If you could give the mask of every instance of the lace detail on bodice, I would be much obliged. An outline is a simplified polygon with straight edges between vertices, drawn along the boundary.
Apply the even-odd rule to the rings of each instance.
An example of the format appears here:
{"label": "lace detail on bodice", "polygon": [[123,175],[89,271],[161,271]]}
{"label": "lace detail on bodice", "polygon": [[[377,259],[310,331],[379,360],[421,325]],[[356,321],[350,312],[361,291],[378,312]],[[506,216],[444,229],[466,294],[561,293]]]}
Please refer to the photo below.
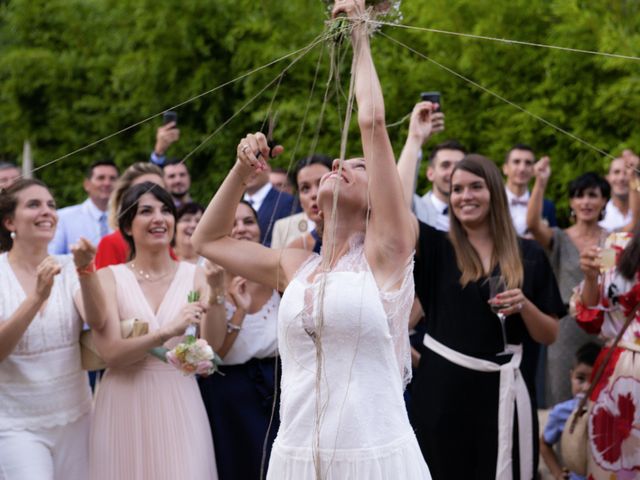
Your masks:
{"label": "lace detail on bodice", "polygon": [[[413,253],[385,283],[382,287],[378,285],[378,294],[386,315],[389,331],[392,337],[399,371],[404,387],[410,382],[412,373],[410,347],[408,332],[408,321],[414,297],[413,258]],[[367,272],[373,277],[364,249],[364,235],[360,234],[351,237],[348,252],[339,259],[334,267],[327,271],[323,269],[322,263],[323,257],[317,254],[311,255],[298,270],[293,277],[304,285],[304,308],[299,315],[304,329],[308,336],[316,343],[318,337],[317,332],[322,322],[318,299],[314,297],[315,287],[323,283],[323,275],[339,273],[358,273]],[[353,302],[368,302],[368,298],[353,298]],[[399,288],[391,289],[399,283]]]}
{"label": "lace detail on bodice", "polygon": [[[73,296],[80,286],[71,256],[56,256],[56,260],[63,270],[54,279],[54,284],[45,306],[33,319],[10,355],[0,363],[0,430],[40,429],[70,423],[91,409],[91,395],[86,376],[80,365],[79,335],[83,324],[74,303]],[[20,307],[26,296],[8,261],[7,253],[0,255],[0,322],[6,320]]]}

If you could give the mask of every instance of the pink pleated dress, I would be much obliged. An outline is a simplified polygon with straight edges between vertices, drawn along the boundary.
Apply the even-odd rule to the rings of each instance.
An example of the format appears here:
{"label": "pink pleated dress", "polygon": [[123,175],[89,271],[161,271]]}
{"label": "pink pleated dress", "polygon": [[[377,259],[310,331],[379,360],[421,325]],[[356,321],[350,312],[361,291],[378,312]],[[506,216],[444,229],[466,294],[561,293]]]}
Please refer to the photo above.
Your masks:
{"label": "pink pleated dress", "polygon": [[[208,419],[195,378],[184,376],[173,367],[149,355],[142,360],[127,367],[107,369],[96,396],[90,441],[90,480],[133,479],[137,480],[218,479],[217,475],[213,445]],[[187,295],[194,286],[195,266],[182,261],[156,314],[152,311],[133,272],[124,265],[111,266],[116,282],[119,319],[137,318],[149,322],[149,330],[153,331],[176,316],[187,302]],[[165,345],[170,348],[179,342],[181,338],[173,338]]]}

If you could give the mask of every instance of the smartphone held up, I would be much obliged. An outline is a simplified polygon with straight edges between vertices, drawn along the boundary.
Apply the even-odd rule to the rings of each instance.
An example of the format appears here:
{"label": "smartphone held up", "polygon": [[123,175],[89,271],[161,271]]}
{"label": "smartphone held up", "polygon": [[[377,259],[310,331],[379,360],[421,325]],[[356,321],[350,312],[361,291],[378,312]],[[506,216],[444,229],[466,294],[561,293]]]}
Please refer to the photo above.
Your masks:
{"label": "smartphone held up", "polygon": [[438,106],[436,110],[434,110],[438,112],[441,111],[441,96],[440,92],[436,91],[431,91],[427,92],[422,92],[421,95],[421,100],[424,101],[428,101],[435,104],[438,104]]}
{"label": "smartphone held up", "polygon": [[163,114],[163,125],[167,125],[167,124],[172,122],[174,123],[174,127],[177,127],[177,112],[173,111],[165,111]]}

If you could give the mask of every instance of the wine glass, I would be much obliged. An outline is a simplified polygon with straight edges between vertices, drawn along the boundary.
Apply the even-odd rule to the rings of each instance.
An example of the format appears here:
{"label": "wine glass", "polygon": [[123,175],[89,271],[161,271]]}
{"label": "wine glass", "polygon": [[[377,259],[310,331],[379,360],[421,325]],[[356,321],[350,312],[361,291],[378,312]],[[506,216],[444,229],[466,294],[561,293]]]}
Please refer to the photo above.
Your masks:
{"label": "wine glass", "polygon": [[[601,302],[604,296],[604,291],[607,275],[607,273],[616,266],[616,250],[611,247],[606,245],[606,240],[608,235],[606,231],[602,229],[598,245],[601,249],[599,254],[600,272],[600,277],[598,282],[600,291],[600,296]],[[600,302],[597,306],[591,308],[607,311],[610,310],[602,306]]]}
{"label": "wine glass", "polygon": [[[497,355],[504,355],[512,353],[508,345],[505,322],[507,317],[499,311],[509,307],[509,304],[491,303],[490,305],[492,310],[496,315],[500,322],[504,348],[504,350]],[[490,293],[490,299],[495,298],[500,293],[504,292],[506,289],[506,284],[503,276],[492,276],[488,278]]]}

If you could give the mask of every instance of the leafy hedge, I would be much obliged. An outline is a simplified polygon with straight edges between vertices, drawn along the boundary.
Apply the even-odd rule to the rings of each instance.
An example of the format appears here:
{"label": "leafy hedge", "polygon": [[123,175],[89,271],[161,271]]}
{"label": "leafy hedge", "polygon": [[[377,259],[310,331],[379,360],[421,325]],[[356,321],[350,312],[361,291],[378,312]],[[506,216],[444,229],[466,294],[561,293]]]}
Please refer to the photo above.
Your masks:
{"label": "leafy hedge", "polygon": [[[25,138],[31,141],[38,166],[228,81],[310,43],[322,30],[326,12],[321,0],[216,0],[207,3],[195,0],[0,0],[0,159],[17,160]],[[385,26],[384,33],[612,155],[627,147],[639,150],[640,61],[509,44]],[[177,108],[183,137],[169,154],[184,157],[244,105],[250,104],[189,158],[196,196],[206,202],[233,161],[236,142],[245,132],[260,128],[272,99],[279,114],[277,137],[289,150],[276,163],[286,167],[297,144],[296,158],[311,151],[314,134],[319,133],[317,150],[337,156],[346,94],[350,52],[341,48],[341,88],[328,88],[328,109],[319,121],[329,70],[328,45],[313,50],[290,68],[277,89],[272,86],[254,101],[249,100],[280,73],[294,56]],[[553,176],[549,193],[563,212],[568,180],[589,169],[604,173],[608,158],[379,35],[372,45],[385,92],[389,124],[405,116],[424,90],[441,90],[448,131],[439,138],[453,137],[500,163],[511,143],[523,142],[552,157]],[[487,0],[403,1],[403,24],[636,56],[640,55],[640,4],[633,0],[516,0],[496,2]],[[61,205],[77,202],[83,195],[80,179],[84,169],[94,158],[113,157],[121,167],[148,157],[160,119],[154,119],[96,146],[40,170],[37,175],[52,186]],[[406,124],[390,130],[396,150],[400,151],[406,131]],[[359,148],[356,129],[351,126],[350,151],[355,154]],[[427,186],[423,175],[420,188]]]}

